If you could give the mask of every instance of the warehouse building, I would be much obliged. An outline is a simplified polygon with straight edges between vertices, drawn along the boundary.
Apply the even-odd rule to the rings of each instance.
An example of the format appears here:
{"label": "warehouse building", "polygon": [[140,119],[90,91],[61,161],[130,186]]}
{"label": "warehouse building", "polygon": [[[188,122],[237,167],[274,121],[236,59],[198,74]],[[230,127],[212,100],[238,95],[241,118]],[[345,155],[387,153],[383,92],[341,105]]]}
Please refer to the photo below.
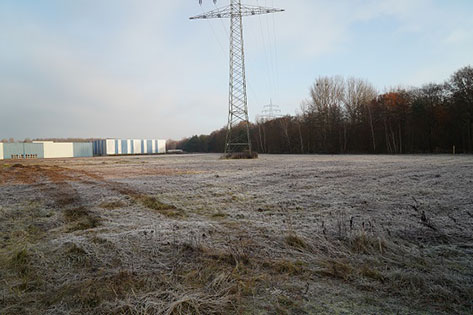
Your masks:
{"label": "warehouse building", "polygon": [[82,157],[93,157],[93,145],[91,142],[81,143],[57,143],[50,141],[36,141],[32,143],[0,143],[0,159],[25,159],[48,158],[59,158]]}
{"label": "warehouse building", "polygon": [[162,154],[166,153],[166,140],[162,140],[156,139],[152,140],[146,139],[107,139],[103,140],[98,140],[94,141],[93,146],[93,150],[94,156],[121,155],[129,155],[152,154]]}
{"label": "warehouse building", "polygon": [[121,139],[108,139],[104,140],[97,140],[93,142],[74,143],[70,142],[63,142],[59,143],[51,141],[35,141],[32,143],[0,143],[0,160],[5,159],[25,159],[48,158],[60,158],[83,157],[121,155],[159,154],[166,154],[166,140],[130,139],[123,140]]}

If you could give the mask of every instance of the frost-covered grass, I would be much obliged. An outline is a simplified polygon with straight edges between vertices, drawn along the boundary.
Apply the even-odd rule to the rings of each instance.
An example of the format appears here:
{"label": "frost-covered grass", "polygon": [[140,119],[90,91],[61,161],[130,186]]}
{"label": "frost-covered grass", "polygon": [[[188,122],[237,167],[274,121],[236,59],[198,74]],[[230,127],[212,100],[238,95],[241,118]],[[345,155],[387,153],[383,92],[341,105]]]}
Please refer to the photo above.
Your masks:
{"label": "frost-covered grass", "polygon": [[473,313],[473,156],[261,156],[256,160],[223,160],[217,155],[183,155],[179,156],[129,157],[27,161],[15,166],[4,165],[0,170],[0,314],[41,313],[206,314],[405,313]]}

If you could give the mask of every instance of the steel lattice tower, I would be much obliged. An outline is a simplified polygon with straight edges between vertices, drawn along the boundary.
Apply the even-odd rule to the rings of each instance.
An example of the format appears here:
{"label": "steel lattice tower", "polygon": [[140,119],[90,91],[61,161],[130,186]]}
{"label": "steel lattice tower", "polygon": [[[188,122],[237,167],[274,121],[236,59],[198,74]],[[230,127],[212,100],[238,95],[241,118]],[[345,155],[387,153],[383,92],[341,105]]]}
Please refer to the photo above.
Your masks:
{"label": "steel lattice tower", "polygon": [[[218,19],[230,18],[230,67],[229,90],[229,105],[227,131],[225,147],[225,154],[248,151],[251,155],[252,151],[249,127],[247,91],[245,68],[245,59],[243,33],[243,17],[266,14],[285,11],[281,9],[270,8],[255,6],[242,5],[240,0],[231,0],[229,5],[225,7],[210,11],[201,15],[195,16],[190,18],[191,20],[198,19]],[[235,127],[243,124],[245,129],[243,133],[235,132]]]}

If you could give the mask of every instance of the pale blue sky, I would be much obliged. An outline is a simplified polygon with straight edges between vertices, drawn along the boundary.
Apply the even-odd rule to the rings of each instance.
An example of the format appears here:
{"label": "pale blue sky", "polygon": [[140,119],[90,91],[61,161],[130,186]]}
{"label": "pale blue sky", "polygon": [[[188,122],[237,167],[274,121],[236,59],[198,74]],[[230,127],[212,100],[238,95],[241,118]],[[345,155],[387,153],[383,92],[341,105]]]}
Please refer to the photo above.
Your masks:
{"label": "pale blue sky", "polygon": [[[195,0],[0,0],[0,138],[71,137],[177,138],[208,132],[226,125],[228,82],[228,21],[191,21],[187,18],[215,8],[211,0],[205,0],[202,9]],[[245,35],[250,114],[252,121],[271,97],[284,113],[294,114],[308,94],[309,88],[317,76],[326,75],[354,76],[369,80],[381,91],[393,86],[417,86],[430,82],[441,82],[462,66],[473,64],[473,0],[245,0],[247,4],[283,7],[286,12],[270,16],[250,17],[245,20]],[[217,6],[227,5],[229,1],[219,0]]]}

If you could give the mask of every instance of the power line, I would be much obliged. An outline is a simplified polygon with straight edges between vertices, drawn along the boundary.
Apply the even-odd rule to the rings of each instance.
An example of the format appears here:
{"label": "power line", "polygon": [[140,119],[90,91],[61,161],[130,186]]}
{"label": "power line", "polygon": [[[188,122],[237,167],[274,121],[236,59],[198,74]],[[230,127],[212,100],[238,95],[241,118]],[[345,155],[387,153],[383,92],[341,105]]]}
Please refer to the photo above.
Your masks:
{"label": "power line", "polygon": [[[270,56],[268,53],[266,46],[266,39],[264,34],[264,30],[261,16],[259,16],[259,22],[260,28],[261,40],[263,47],[264,57],[264,61],[266,69],[265,73],[266,73],[267,84],[268,90],[270,90],[272,94],[273,87],[271,71],[271,65]],[[259,5],[259,1],[257,0],[257,5]]]}
{"label": "power line", "polygon": [[[207,20],[207,24],[208,24],[217,42],[218,43],[222,53],[225,57],[225,51],[224,47],[219,38],[215,30],[210,21],[211,20]],[[200,0],[199,5],[199,6],[202,12],[205,13],[204,9],[202,7],[202,3]]]}

